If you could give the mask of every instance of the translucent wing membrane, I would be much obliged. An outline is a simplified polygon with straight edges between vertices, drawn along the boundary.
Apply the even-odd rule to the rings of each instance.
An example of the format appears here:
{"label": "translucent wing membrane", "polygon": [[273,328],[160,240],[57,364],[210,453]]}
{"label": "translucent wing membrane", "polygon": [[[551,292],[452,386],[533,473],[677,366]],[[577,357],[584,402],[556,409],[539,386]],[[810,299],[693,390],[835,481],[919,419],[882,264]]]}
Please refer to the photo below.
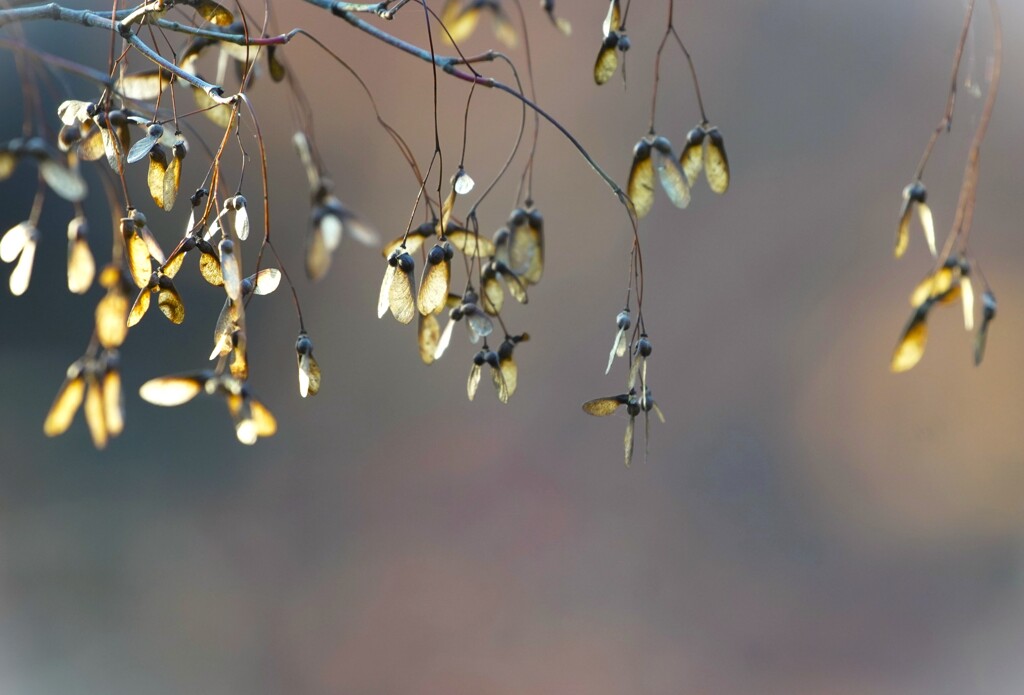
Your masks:
{"label": "translucent wing membrane", "polygon": [[925,349],[927,338],[927,312],[931,303],[926,303],[916,309],[905,327],[893,354],[890,366],[893,372],[903,372],[912,368],[920,361]]}
{"label": "translucent wing membrane", "polygon": [[627,397],[624,395],[615,396],[593,399],[584,403],[582,407],[585,412],[591,415],[598,416],[607,416],[613,414],[619,407],[627,402]]}
{"label": "translucent wing membrane", "polygon": [[650,212],[654,198],[654,169],[652,160],[650,143],[646,139],[638,142],[634,149],[634,155],[629,177],[627,192],[634,205],[638,218],[643,218]]}
{"label": "translucent wing membrane", "polygon": [[728,190],[730,179],[730,172],[723,139],[717,128],[712,127],[707,130],[707,137],[704,155],[704,169],[708,184],[712,191],[718,194],[723,194]]}
{"label": "translucent wing membrane", "polygon": [[211,376],[208,372],[162,377],[149,380],[140,387],[139,394],[142,399],[152,404],[162,406],[175,406],[183,404],[191,400],[200,393]]}

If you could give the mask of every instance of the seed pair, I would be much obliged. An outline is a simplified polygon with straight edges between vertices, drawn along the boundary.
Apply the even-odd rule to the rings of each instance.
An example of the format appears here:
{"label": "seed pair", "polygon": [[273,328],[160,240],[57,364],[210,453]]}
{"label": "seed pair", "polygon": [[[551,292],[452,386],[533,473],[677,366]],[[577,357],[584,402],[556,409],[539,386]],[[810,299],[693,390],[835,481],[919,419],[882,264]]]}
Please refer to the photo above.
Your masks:
{"label": "seed pair", "polygon": [[[974,330],[975,295],[970,262],[963,254],[948,257],[937,269],[930,273],[917,285],[910,298],[912,313],[905,326],[892,356],[890,367],[893,372],[902,372],[913,368],[923,356],[927,340],[927,316],[933,306],[953,304],[958,299],[962,300],[964,327],[968,331]],[[976,332],[974,347],[974,360],[977,365],[982,361],[987,341],[988,328],[996,313],[996,301],[993,293],[986,286],[982,293],[982,321]]]}

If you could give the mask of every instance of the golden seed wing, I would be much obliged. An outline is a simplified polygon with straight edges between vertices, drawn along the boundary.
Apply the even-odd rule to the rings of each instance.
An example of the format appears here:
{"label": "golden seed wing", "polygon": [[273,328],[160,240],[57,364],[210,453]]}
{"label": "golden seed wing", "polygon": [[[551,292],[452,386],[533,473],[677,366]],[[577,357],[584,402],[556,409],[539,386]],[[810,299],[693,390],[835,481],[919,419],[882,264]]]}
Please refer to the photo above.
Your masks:
{"label": "golden seed wing", "polygon": [[161,312],[174,324],[181,324],[185,317],[185,309],[179,294],[172,284],[160,289],[158,293],[158,306]]}
{"label": "golden seed wing", "polygon": [[705,175],[712,191],[718,194],[723,194],[727,191],[730,181],[730,173],[727,155],[724,146],[724,141],[717,129],[713,128],[708,131],[705,143],[704,162]]}
{"label": "golden seed wing", "polygon": [[428,263],[424,269],[424,276],[421,281],[418,297],[418,306],[420,314],[436,314],[444,308],[447,298],[450,284],[451,270],[449,261],[445,259],[440,262],[432,265]]}
{"label": "golden seed wing", "polygon": [[109,434],[106,423],[102,390],[97,379],[93,377],[88,379],[84,410],[85,419],[94,445],[97,449],[104,449],[107,443]]}
{"label": "golden seed wing", "polygon": [[652,159],[648,150],[647,155],[639,155],[634,157],[629,177],[627,192],[634,205],[638,218],[643,218],[650,212],[654,198],[654,169]]}
{"label": "golden seed wing", "polygon": [[161,207],[166,211],[170,211],[175,204],[180,187],[181,171],[181,158],[172,155],[167,164],[163,181],[162,192],[162,203]]}
{"label": "golden seed wing", "polygon": [[894,249],[894,256],[898,258],[902,257],[909,245],[909,230],[912,214],[912,201],[905,195],[902,205],[899,224],[898,224]]}
{"label": "golden seed wing", "polygon": [[582,407],[585,412],[591,415],[598,416],[607,416],[613,414],[623,403],[621,396],[614,396],[608,397],[593,399],[584,403]]}
{"label": "golden seed wing", "polygon": [[927,337],[927,326],[926,322],[927,312],[923,307],[919,307],[906,325],[892,357],[890,367],[893,372],[904,372],[914,367],[922,357],[925,349]]}
{"label": "golden seed wing", "polygon": [[77,170],[69,167],[64,164],[51,159],[44,159],[39,164],[40,174],[49,187],[62,198],[70,202],[81,202],[86,196],[88,191],[86,183]]}
{"label": "golden seed wing", "polygon": [[631,465],[633,455],[634,445],[635,417],[630,417],[628,421],[624,437],[624,460],[627,467]]}
{"label": "golden seed wing", "polygon": [[611,0],[608,11],[602,25],[602,31],[605,36],[609,35],[613,31],[618,32],[621,27],[621,10],[619,0]]}
{"label": "golden seed wing", "polygon": [[304,398],[308,395],[316,395],[319,391],[321,380],[321,374],[320,369],[316,360],[311,354],[298,355],[299,369],[300,393]]}
{"label": "golden seed wing", "polygon": [[201,254],[199,264],[201,274],[208,283],[215,286],[220,286],[224,285],[224,277],[220,260],[215,255],[205,252]]}
{"label": "golden seed wing", "polygon": [[393,283],[396,270],[394,266],[388,265],[382,280],[381,288],[379,293],[377,310],[378,318],[382,318],[388,310],[390,305],[390,288]]}
{"label": "golden seed wing", "polygon": [[158,145],[149,152],[149,164],[147,178],[147,182],[150,194],[153,200],[158,207],[164,208],[165,201],[164,196],[164,187],[168,164],[166,154],[162,147]]}
{"label": "golden seed wing", "polygon": [[151,290],[148,288],[143,288],[140,291],[129,313],[127,321],[127,326],[132,327],[139,323],[139,322],[146,313],[150,305],[150,298]]}
{"label": "golden seed wing", "polygon": [[206,20],[218,26],[226,26],[232,24],[234,20],[232,13],[224,7],[212,0],[179,0],[180,3],[191,6]]}
{"label": "golden seed wing", "polygon": [[474,400],[482,375],[482,370],[481,366],[474,363],[471,369],[467,382],[467,394],[470,401]]}
{"label": "golden seed wing", "polygon": [[103,347],[109,349],[118,348],[124,341],[127,335],[129,306],[127,297],[117,292],[110,291],[98,303],[95,312],[95,318],[97,338]]}
{"label": "golden seed wing", "polygon": [[63,434],[68,428],[73,420],[74,416],[82,402],[85,390],[84,378],[79,372],[67,378],[61,386],[55,399],[45,419],[43,428],[45,435],[51,437]]}
{"label": "golden seed wing", "polygon": [[157,99],[162,91],[170,84],[170,74],[158,68],[135,73],[126,74],[117,81],[115,90],[128,99],[143,101],[151,101]]}
{"label": "golden seed wing", "polygon": [[502,309],[504,301],[504,291],[496,275],[491,273],[485,275],[481,285],[482,295],[482,308],[488,313],[493,315],[499,313]]}
{"label": "golden seed wing", "polygon": [[448,31],[446,40],[457,43],[469,37],[476,28],[479,18],[479,9],[475,3],[458,9],[459,0],[453,0],[446,5],[442,16],[442,20]]}
{"label": "golden seed wing", "polygon": [[132,277],[137,287],[144,288],[148,285],[152,274],[152,268],[150,260],[150,250],[144,239],[137,233],[131,220],[126,220],[123,224],[126,231],[124,236],[126,245],[129,267]]}
{"label": "golden seed wing", "polygon": [[435,315],[431,314],[424,315],[422,313],[419,318],[418,327],[418,341],[419,353],[422,361],[426,364],[431,364],[435,359],[435,353],[438,348],[441,335],[441,331],[439,323]]}
{"label": "golden seed wing", "polygon": [[252,284],[254,294],[259,295],[267,295],[274,292],[278,288],[282,276],[280,270],[276,268],[264,268],[249,278]]}
{"label": "golden seed wing", "polygon": [[937,257],[937,251],[935,234],[933,217],[929,206],[924,202],[917,203],[919,217],[926,240],[930,251],[933,257]]}
{"label": "golden seed wing", "polygon": [[685,145],[680,157],[680,165],[686,177],[687,182],[692,188],[703,168],[703,139],[695,142],[689,142]]}
{"label": "golden seed wing", "polygon": [[225,129],[230,127],[233,117],[233,111],[232,107],[226,104],[221,104],[215,101],[202,89],[197,87],[193,87],[193,94],[196,105],[214,123],[218,126]]}
{"label": "golden seed wing", "polygon": [[69,291],[76,294],[84,294],[91,286],[95,273],[95,262],[87,241],[83,238],[77,238],[69,241],[67,279]]}
{"label": "golden seed wing", "polygon": [[154,405],[167,406],[174,406],[186,403],[201,392],[207,380],[206,375],[199,374],[160,377],[149,380],[140,387],[139,394],[142,399]]}
{"label": "golden seed wing", "polygon": [[504,382],[508,397],[511,397],[517,389],[518,373],[518,367],[513,357],[509,357],[499,361],[499,370]]}
{"label": "golden seed wing", "polygon": [[618,65],[617,46],[615,43],[604,42],[602,45],[594,65],[594,79],[597,85],[604,85],[614,75]]}
{"label": "golden seed wing", "polygon": [[14,152],[8,151],[2,151],[0,154],[0,181],[8,179],[13,173],[18,162],[18,157]]}
{"label": "golden seed wing", "polygon": [[305,259],[307,276],[312,280],[320,280],[327,272],[331,263],[331,254],[325,244],[323,235],[319,228],[315,227],[310,232],[307,239]]}
{"label": "golden seed wing", "polygon": [[110,435],[115,437],[121,434],[124,428],[124,412],[120,373],[115,369],[108,369],[103,376],[101,384],[103,401],[104,415],[107,430]]}
{"label": "golden seed wing", "polygon": [[491,372],[492,383],[496,390],[497,396],[500,402],[507,403],[509,399],[510,395],[507,383],[504,378],[502,370],[498,369],[492,369]]}
{"label": "golden seed wing", "polygon": [[480,235],[475,234],[471,231],[463,229],[453,229],[446,234],[447,238],[453,246],[465,255],[469,257],[486,257],[494,255],[495,251],[495,244],[489,239]]}
{"label": "golden seed wing", "polygon": [[510,266],[522,280],[530,284],[538,284],[543,272],[543,255],[544,251],[542,229],[528,225],[521,225],[511,231],[509,239],[509,254]]}
{"label": "golden seed wing", "polygon": [[415,289],[412,271],[406,271],[396,267],[388,293],[389,308],[395,319],[404,324],[410,323],[416,314]]}
{"label": "golden seed wing", "polygon": [[[252,418],[255,424],[258,436],[263,437],[273,436],[277,430],[277,425],[275,417],[272,414],[262,403],[254,398],[252,398],[250,404]],[[316,381],[319,387],[319,377]]]}

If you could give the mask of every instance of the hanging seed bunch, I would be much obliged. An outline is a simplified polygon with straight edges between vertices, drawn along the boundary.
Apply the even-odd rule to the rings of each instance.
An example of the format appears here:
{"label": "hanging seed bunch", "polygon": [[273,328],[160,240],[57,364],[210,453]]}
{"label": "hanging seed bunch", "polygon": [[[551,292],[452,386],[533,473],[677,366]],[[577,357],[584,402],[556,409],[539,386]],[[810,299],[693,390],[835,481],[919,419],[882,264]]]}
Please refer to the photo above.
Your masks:
{"label": "hanging seed bunch", "polygon": [[[630,420],[626,454],[630,462],[635,417],[659,412],[646,379],[651,350],[642,312],[642,267],[635,215],[627,194],[595,161],[574,136],[538,104],[530,63],[526,11],[508,0],[446,0],[439,15],[422,3],[313,3],[348,30],[365,32],[387,50],[399,49],[418,58],[434,77],[434,150],[423,168],[414,148],[385,120],[367,82],[335,51],[302,27],[276,35],[267,29],[268,19],[213,0],[145,0],[133,6],[106,11],[73,10],[57,5],[0,9],[0,26],[39,20],[71,23],[110,40],[106,64],[94,68],[36,50],[29,42],[10,41],[24,95],[25,117],[21,136],[0,142],[0,183],[29,163],[39,183],[32,205],[0,239],[0,261],[11,265],[8,284],[13,295],[28,293],[35,256],[48,248],[40,218],[45,204],[67,205],[67,287],[75,295],[95,293],[94,328],[84,353],[68,367],[43,429],[51,437],[66,432],[81,409],[94,444],[102,448],[122,432],[126,423],[120,364],[135,357],[128,333],[146,319],[159,331],[195,324],[196,302],[211,301],[220,309],[215,325],[206,328],[210,348],[188,372],[151,378],[137,390],[143,401],[163,407],[181,406],[201,395],[224,399],[238,441],[248,445],[276,433],[276,417],[255,394],[259,379],[249,353],[251,326],[283,281],[294,305],[297,324],[292,340],[299,397],[316,396],[324,384],[312,333],[303,321],[298,289],[278,254],[277,244],[301,248],[306,279],[321,282],[344,253],[345,238],[380,247],[376,233],[335,189],[329,167],[314,138],[313,109],[299,78],[282,60],[295,37],[358,83],[381,129],[408,165],[418,189],[405,233],[384,247],[384,273],[378,297],[378,316],[390,314],[404,326],[416,322],[418,355],[428,364],[442,358],[460,335],[468,337],[466,394],[472,400],[486,379],[506,404],[518,388],[520,346],[531,338],[510,319],[543,279],[545,259],[544,220],[531,195],[541,117],[553,123],[621,203],[635,231],[626,312],[637,319],[620,330],[610,359],[627,357],[626,390],[608,401],[624,406]],[[309,222],[297,242],[292,228],[271,234],[271,207],[277,205],[259,114],[264,90],[274,90],[274,109],[286,103],[294,119],[293,144],[308,184]],[[507,159],[475,203],[465,206],[476,185],[464,167],[473,93],[478,86],[521,106],[519,130]],[[651,191],[655,174],[676,205],[686,205],[699,170],[652,128],[642,144],[637,177]],[[461,158],[453,176],[445,162],[438,124],[451,99],[437,88],[442,74],[461,90],[468,84]],[[611,80],[630,45],[620,0],[609,1],[593,76],[598,84]],[[479,222],[478,208],[516,161],[533,113],[532,142],[507,219]],[[528,70],[500,51],[437,53],[437,47],[469,40],[479,24],[490,24],[497,40],[526,54]],[[98,266],[92,250],[97,222],[85,219],[86,200],[98,190],[105,194],[113,225],[104,228],[112,240],[110,262]],[[699,160],[715,189],[727,186],[728,169],[721,140],[703,117]],[[428,37],[420,46],[391,34],[374,21],[419,7]],[[541,0],[537,18],[567,36],[571,23],[556,12],[554,0]],[[515,86],[486,73],[495,59],[509,64]],[[51,77],[61,70],[76,74],[74,86]],[[196,271],[205,283],[181,282]],[[608,403],[586,410],[605,415]]]}
{"label": "hanging seed bunch", "polygon": [[[644,218],[651,210],[655,196],[656,180],[675,207],[683,209],[690,204],[692,190],[703,173],[710,189],[717,194],[723,194],[728,190],[730,182],[730,170],[723,137],[718,128],[710,123],[705,110],[696,71],[689,53],[673,24],[674,3],[670,2],[668,20],[665,33],[656,53],[655,72],[649,132],[634,147],[628,182],[627,192],[633,204],[638,219]],[[701,117],[700,123],[686,134],[685,142],[678,154],[668,138],[656,132],[655,120],[663,50],[670,37],[674,39],[684,55],[688,64]]]}
{"label": "hanging seed bunch", "polygon": [[941,249],[937,247],[932,213],[929,207],[927,190],[922,180],[925,168],[938,137],[951,129],[955,103],[956,86],[959,79],[960,61],[973,17],[975,2],[971,0],[968,6],[954,62],[951,88],[943,116],[930,138],[912,181],[904,188],[894,250],[895,258],[902,258],[909,247],[913,217],[917,217],[935,263],[910,295],[911,312],[891,357],[890,367],[893,372],[904,372],[914,367],[923,357],[927,341],[929,315],[938,307],[961,304],[965,331],[974,332],[973,359],[977,366],[984,357],[990,324],[996,315],[996,298],[968,244],[972,224],[979,171],[981,147],[990,121],[998,90],[1002,55],[1002,33],[997,4],[991,3],[994,30],[993,58],[988,91],[968,155],[953,225]]}
{"label": "hanging seed bunch", "polygon": [[[518,384],[518,367],[513,353],[517,345],[529,339],[528,333],[510,334],[502,317],[506,290],[520,305],[528,302],[527,288],[538,283],[543,275],[544,259],[544,223],[542,214],[529,203],[526,208],[517,207],[510,215],[507,223],[489,239],[480,235],[474,213],[472,230],[457,221],[453,213],[458,199],[472,192],[475,182],[461,166],[450,182],[450,192],[442,204],[440,218],[422,224],[386,245],[383,251],[387,263],[378,301],[378,317],[389,313],[401,323],[408,324],[418,316],[417,340],[422,361],[429,365],[446,353],[458,323],[466,327],[471,345],[483,344],[473,357],[467,384],[467,397],[474,400],[484,372],[488,368],[498,399],[505,404],[515,392]],[[468,276],[462,293],[452,293],[452,265],[467,268]],[[504,337],[495,350],[490,344],[497,322],[504,332]],[[417,252],[423,266],[417,291],[415,269]],[[445,312],[448,317],[443,329],[438,318]],[[462,263],[452,263],[456,253],[462,256]],[[427,251],[427,242],[434,237],[436,241]]]}
{"label": "hanging seed bunch", "polygon": [[[288,75],[275,46],[246,45],[253,24],[236,21],[233,13],[218,3],[202,0],[173,3],[193,11],[205,34],[191,37],[184,51],[168,56],[143,41],[141,28],[160,24],[172,3],[154,0],[129,11],[113,27],[125,46],[110,68],[111,79],[90,98],[67,98],[57,106],[58,133],[17,138],[0,145],[0,181],[9,178],[26,159],[38,168],[40,185],[29,217],[0,236],[0,260],[13,264],[9,287],[16,296],[27,291],[37,247],[46,232],[37,225],[47,189],[74,206],[75,213],[67,227],[68,289],[75,294],[88,294],[96,272],[88,225],[80,204],[87,197],[86,166],[99,166],[119,180],[123,209],[113,233],[112,259],[98,278],[103,291],[95,310],[95,330],[84,355],[71,364],[43,426],[47,436],[64,434],[81,408],[95,447],[102,448],[123,431],[125,422],[120,366],[127,333],[156,307],[172,325],[183,325],[187,305],[176,283],[182,268],[196,268],[224,304],[213,330],[212,366],[183,375],[154,378],[142,385],[140,397],[162,407],[182,404],[201,393],[225,398],[238,440],[248,445],[276,432],[274,415],[252,394],[246,309],[251,298],[272,293],[286,274],[261,262],[265,249],[274,252],[266,225],[260,242],[250,241],[250,204],[240,188],[251,155],[243,149],[241,107],[247,89],[266,71],[274,82],[283,82]],[[310,140],[301,132],[294,138],[310,183],[312,207],[307,270],[312,278],[323,276],[344,232],[371,244],[376,238],[334,195]],[[186,225],[178,196],[189,174],[190,146],[184,130],[201,135],[191,120],[201,113],[219,128],[219,146],[204,145],[209,158],[190,173],[204,177],[191,195]],[[293,288],[300,329],[295,343],[300,397],[318,393],[321,375]],[[240,150],[241,169],[229,171],[223,157],[234,136]],[[184,113],[174,93],[180,87],[192,92],[198,112]],[[255,111],[251,111],[261,164],[265,164]],[[181,228],[169,254],[160,241]],[[148,200],[133,202],[131,193],[141,183]],[[228,96],[221,85],[235,80],[238,91]],[[212,67],[217,83],[207,82],[200,74]],[[227,177],[238,179],[238,189],[227,188]],[[196,265],[185,264],[189,255],[199,258]],[[242,251],[246,243],[253,245],[251,255]],[[53,121],[40,118],[44,130]]]}

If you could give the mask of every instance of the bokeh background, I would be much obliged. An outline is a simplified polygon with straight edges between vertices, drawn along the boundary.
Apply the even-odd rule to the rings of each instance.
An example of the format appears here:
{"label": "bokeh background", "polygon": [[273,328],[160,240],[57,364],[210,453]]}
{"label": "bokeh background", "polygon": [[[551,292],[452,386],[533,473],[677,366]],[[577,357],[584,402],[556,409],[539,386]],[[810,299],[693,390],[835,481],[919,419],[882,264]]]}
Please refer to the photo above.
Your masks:
{"label": "bokeh background", "polygon": [[[905,297],[931,264],[920,235],[899,263],[891,255],[899,197],[943,108],[964,1],[677,1],[676,23],[694,57],[709,114],[724,134],[733,169],[733,188],[721,199],[699,184],[690,209],[677,212],[661,195],[642,228],[647,276],[646,313],[655,348],[649,376],[669,423],[652,423],[649,460],[622,467],[624,415],[600,420],[581,413],[581,401],[622,391],[625,366],[602,373],[624,291],[630,228],[614,197],[552,128],[542,130],[534,196],[547,221],[547,273],[526,306],[509,308],[510,327],[533,337],[518,349],[520,390],[502,407],[485,380],[474,404],[464,398],[472,350],[460,332],[447,356],[428,368],[418,361],[414,330],[374,315],[383,262],[377,252],[346,240],[327,279],[312,286],[301,275],[309,201],[294,152],[288,92],[264,81],[251,92],[270,147],[273,234],[297,283],[325,379],[320,396],[303,402],[295,388],[295,314],[285,290],[249,305],[254,389],[278,417],[280,433],[250,449],[237,444],[223,403],[207,398],[170,410],[147,405],[134,394],[146,378],[203,367],[221,299],[188,265],[179,282],[189,314],[179,329],[154,314],[132,332],[123,351],[128,430],[104,452],[93,451],[80,418],[65,436],[47,440],[40,426],[66,368],[86,347],[98,288],[83,299],[63,291],[65,203],[49,204],[32,286],[25,297],[0,300],[0,691],[7,693],[448,693],[1012,695],[1024,690],[1024,411],[1021,163],[1024,159],[1024,5],[1003,1],[1006,42],[1003,84],[983,156],[972,247],[1000,301],[984,365],[976,369],[956,309],[935,313],[925,359],[909,374],[890,375],[888,358],[909,311]],[[620,182],[649,118],[654,53],[668,5],[637,1],[629,14],[628,89],[619,78],[598,89],[590,76],[606,5],[562,1],[556,9],[574,24],[571,38],[559,36],[533,1],[526,5],[539,99]],[[282,54],[310,97],[318,142],[342,198],[389,238],[403,231],[417,190],[354,80],[307,41],[296,39]],[[433,145],[430,69],[300,2],[274,2],[276,28],[308,27],[370,81],[383,113],[426,162]],[[508,96],[478,89],[469,123],[467,167],[480,185],[492,177],[512,142],[520,111]],[[940,231],[950,226],[967,145],[983,103],[963,89],[952,132],[941,140],[925,177]],[[700,118],[682,56],[670,46],[663,66],[656,127],[678,145]],[[77,26],[29,26],[29,39],[55,53],[103,67],[110,47],[105,34]],[[466,85],[440,77],[446,178],[458,159]],[[983,84],[991,51],[990,11],[981,2],[962,75]],[[1,187],[3,229],[26,217],[35,183],[27,169]],[[8,53],[3,60],[4,133],[20,132],[20,91]],[[480,208],[483,228],[497,229],[514,203],[514,175]],[[108,254],[107,213],[97,194],[88,206],[98,258]],[[410,5],[386,28],[422,45],[422,16]],[[173,245],[188,215],[180,208],[152,225],[165,246]],[[476,52],[495,44],[486,21],[466,46]],[[185,181],[198,181],[205,155],[193,145]],[[257,176],[248,175],[245,191],[258,200]]]}

